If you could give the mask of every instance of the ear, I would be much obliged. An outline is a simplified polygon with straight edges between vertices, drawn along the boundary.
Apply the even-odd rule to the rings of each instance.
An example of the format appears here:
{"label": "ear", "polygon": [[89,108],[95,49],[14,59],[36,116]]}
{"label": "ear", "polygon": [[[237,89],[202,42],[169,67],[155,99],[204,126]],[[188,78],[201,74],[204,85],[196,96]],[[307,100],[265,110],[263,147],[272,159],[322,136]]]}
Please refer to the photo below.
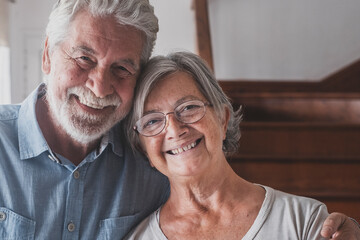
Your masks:
{"label": "ear", "polygon": [[51,70],[51,65],[49,53],[48,38],[47,36],[44,44],[44,48],[42,58],[42,70],[45,74],[49,74]]}
{"label": "ear", "polygon": [[223,140],[227,139],[226,138],[226,135],[228,124],[230,117],[230,111],[228,107],[226,106],[224,106],[224,112],[222,118],[222,123],[221,121],[223,132]]}

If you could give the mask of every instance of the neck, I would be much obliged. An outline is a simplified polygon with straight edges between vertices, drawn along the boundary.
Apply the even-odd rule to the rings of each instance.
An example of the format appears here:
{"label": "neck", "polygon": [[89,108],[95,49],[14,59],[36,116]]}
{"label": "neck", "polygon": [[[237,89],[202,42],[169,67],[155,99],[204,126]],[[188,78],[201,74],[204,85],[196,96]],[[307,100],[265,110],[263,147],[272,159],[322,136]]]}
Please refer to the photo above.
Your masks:
{"label": "neck", "polygon": [[45,99],[41,98],[36,102],[36,116],[41,130],[49,146],[52,151],[61,155],[68,159],[76,165],[78,165],[88,154],[99,146],[100,139],[88,144],[82,144],[76,141],[72,138],[57,124],[55,119],[52,116],[49,110],[48,104],[47,104]]}
{"label": "neck", "polygon": [[211,209],[213,211],[219,210],[226,205],[230,206],[240,201],[246,196],[246,192],[252,187],[252,184],[239,177],[232,169],[225,159],[225,163],[222,164],[223,167],[213,168],[215,171],[208,171],[205,176],[185,180],[173,179],[170,178],[171,188],[171,194],[169,199],[164,206],[172,209],[170,210],[176,214],[182,215],[198,213],[204,213],[207,209]]}

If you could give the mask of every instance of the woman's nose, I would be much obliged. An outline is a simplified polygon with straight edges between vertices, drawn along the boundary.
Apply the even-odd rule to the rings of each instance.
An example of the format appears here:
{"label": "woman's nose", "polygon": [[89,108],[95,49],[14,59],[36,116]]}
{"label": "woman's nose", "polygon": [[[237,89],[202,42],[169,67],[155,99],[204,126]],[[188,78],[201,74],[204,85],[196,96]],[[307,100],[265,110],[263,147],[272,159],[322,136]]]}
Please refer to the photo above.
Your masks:
{"label": "woman's nose", "polygon": [[96,97],[103,98],[114,93],[114,88],[112,82],[111,76],[111,72],[104,68],[98,67],[97,67],[93,69],[89,72],[88,79],[86,82],[86,87],[90,89],[95,95]]}
{"label": "woman's nose", "polygon": [[167,114],[167,123],[165,127],[166,135],[168,139],[180,137],[188,132],[188,129],[187,124],[183,123],[176,118],[174,114]]}

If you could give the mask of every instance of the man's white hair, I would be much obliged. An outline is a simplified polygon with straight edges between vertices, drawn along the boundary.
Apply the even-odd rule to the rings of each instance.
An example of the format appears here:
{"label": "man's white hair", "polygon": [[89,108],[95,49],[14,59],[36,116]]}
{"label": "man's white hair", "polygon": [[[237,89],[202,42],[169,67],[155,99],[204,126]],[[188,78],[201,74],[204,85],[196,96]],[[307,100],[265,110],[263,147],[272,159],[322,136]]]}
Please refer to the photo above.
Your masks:
{"label": "man's white hair", "polygon": [[49,21],[46,30],[46,34],[48,38],[48,43],[50,51],[65,39],[68,33],[69,27],[71,22],[79,11],[85,10],[92,14],[95,17],[100,17],[113,16],[119,24],[131,26],[139,30],[143,33],[145,43],[142,50],[141,63],[145,64],[151,55],[157,36],[158,28],[158,20],[154,13],[153,7],[148,0],[59,0],[54,6],[49,18]]}

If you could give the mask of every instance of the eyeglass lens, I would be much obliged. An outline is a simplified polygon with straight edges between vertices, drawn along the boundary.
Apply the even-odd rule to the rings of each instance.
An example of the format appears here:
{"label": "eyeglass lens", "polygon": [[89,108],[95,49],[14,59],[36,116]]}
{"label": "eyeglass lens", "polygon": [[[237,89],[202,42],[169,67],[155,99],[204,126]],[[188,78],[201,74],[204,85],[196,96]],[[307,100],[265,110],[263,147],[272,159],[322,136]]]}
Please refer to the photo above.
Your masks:
{"label": "eyeglass lens", "polygon": [[139,133],[145,136],[154,136],[162,132],[165,127],[166,123],[166,115],[174,113],[177,120],[183,123],[187,124],[194,123],[202,119],[205,114],[206,109],[205,105],[202,101],[198,100],[193,100],[182,103],[173,110],[175,111],[166,114],[159,112],[155,113],[151,113],[144,116],[136,122],[136,128]]}

